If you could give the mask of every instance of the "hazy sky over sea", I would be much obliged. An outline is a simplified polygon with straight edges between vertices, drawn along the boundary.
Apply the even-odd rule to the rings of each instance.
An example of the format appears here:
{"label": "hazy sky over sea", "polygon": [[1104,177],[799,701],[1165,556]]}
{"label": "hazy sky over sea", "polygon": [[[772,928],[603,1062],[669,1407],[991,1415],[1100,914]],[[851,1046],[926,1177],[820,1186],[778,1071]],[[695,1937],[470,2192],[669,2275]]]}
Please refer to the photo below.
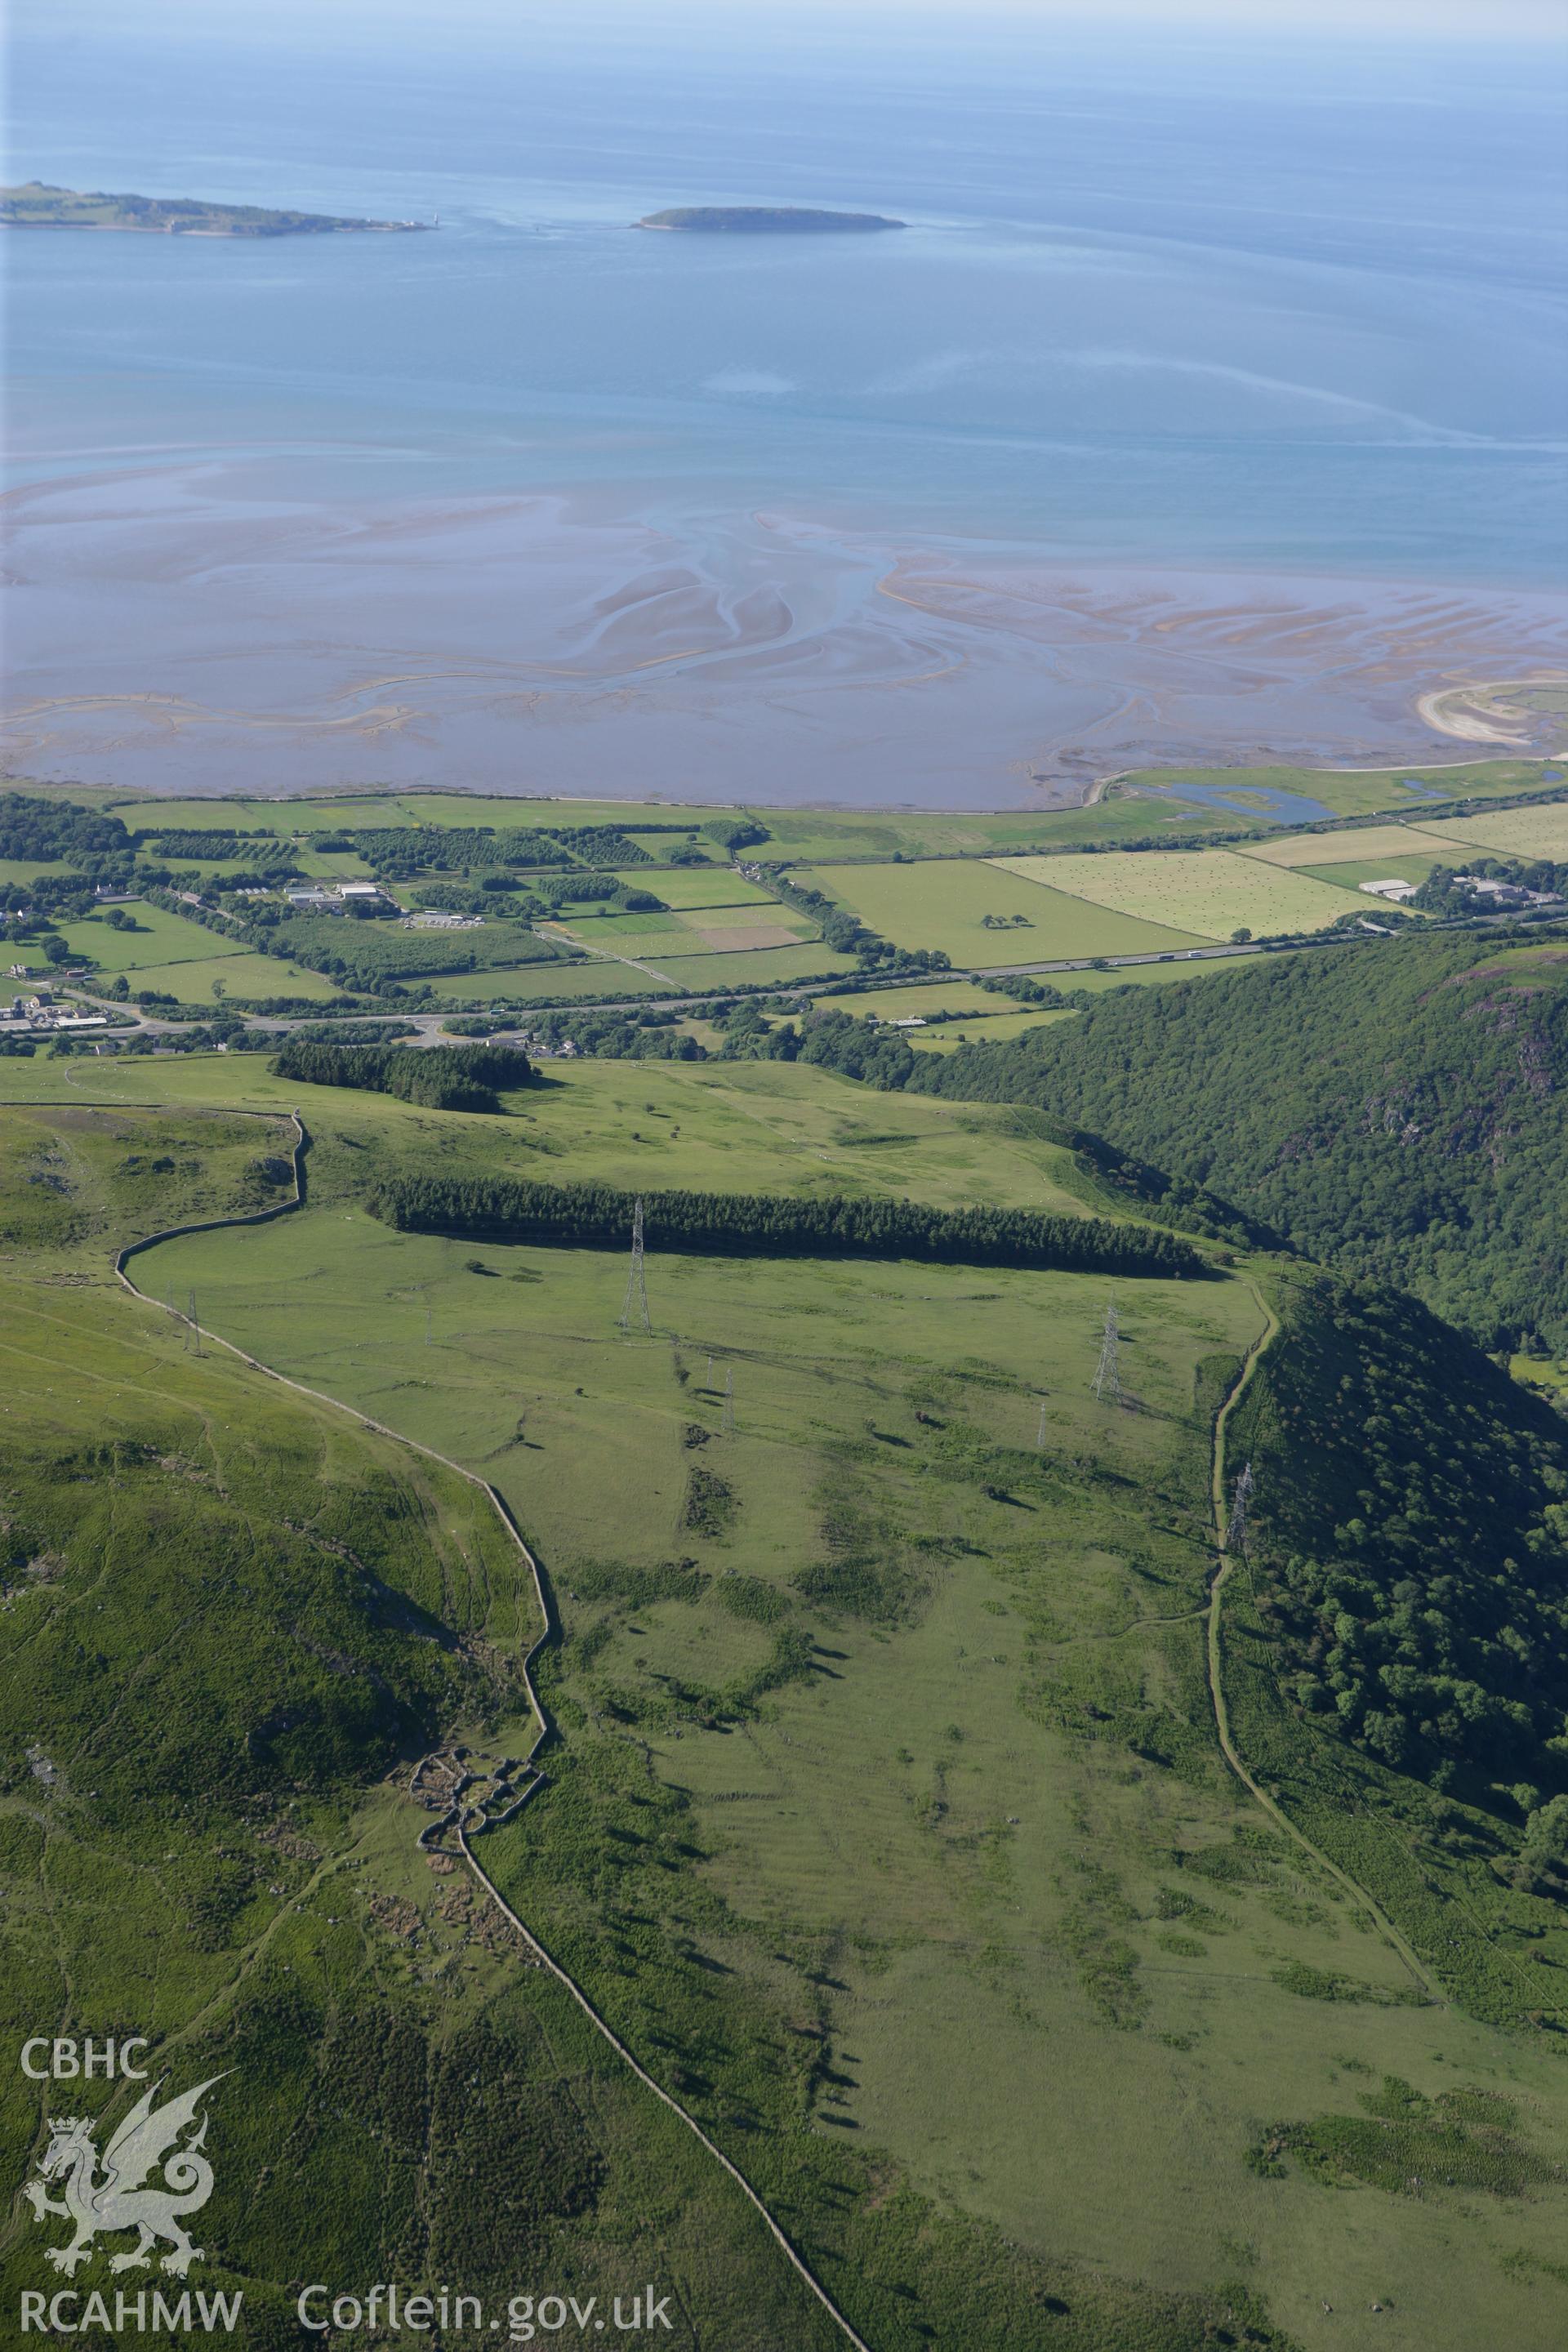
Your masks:
{"label": "hazy sky over sea", "polygon": [[[5,128],[15,177],[442,224],[438,238],[245,247],[73,236],[11,237],[4,253],[14,434],[26,471],[153,444],[178,451],[339,449],[310,462],[326,489],[685,484],[687,494],[1036,537],[1094,555],[1523,582],[1561,576],[1565,189],[1558,51],[1283,37],[1276,0],[1263,26],[1194,33],[1172,4],[1142,40],[1025,0],[972,14],[941,0],[620,7],[612,0],[501,8],[497,1],[270,3],[265,20],[224,0],[161,0],[93,22],[104,0],[20,0],[11,20]],[[910,225],[896,240],[733,247],[627,235],[640,215],[673,204],[823,205],[895,215]]]}
{"label": "hazy sky over sea", "polygon": [[[727,43],[792,36],[805,19],[851,37],[858,23],[984,43],[992,30],[1093,31],[1119,19],[1178,34],[1218,28],[1268,43],[1287,35],[1374,39],[1530,39],[1568,46],[1568,11],[1560,0],[587,0],[587,5],[512,5],[512,0],[270,0],[263,21],[277,33],[331,43],[334,35],[369,28],[450,41],[467,32],[527,43],[560,26],[575,34],[595,20],[618,26],[640,42],[679,37],[689,26]],[[135,17],[144,31],[174,30],[200,42],[257,30],[258,18],[249,0],[143,0]],[[11,0],[8,20],[16,28],[47,22],[57,33],[124,27],[127,14],[119,0]]]}

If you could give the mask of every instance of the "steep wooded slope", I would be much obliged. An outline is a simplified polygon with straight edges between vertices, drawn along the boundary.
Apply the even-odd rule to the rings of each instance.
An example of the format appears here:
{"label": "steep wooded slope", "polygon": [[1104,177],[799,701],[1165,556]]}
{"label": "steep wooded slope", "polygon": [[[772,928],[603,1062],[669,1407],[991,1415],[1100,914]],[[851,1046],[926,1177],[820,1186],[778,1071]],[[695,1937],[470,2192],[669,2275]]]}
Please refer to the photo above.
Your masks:
{"label": "steep wooded slope", "polygon": [[1435,1309],[1494,1346],[1538,1334],[1558,1348],[1568,1340],[1568,947],[1559,943],[1480,954],[1474,940],[1414,939],[1265,961],[1195,986],[1120,989],[1087,1003],[1079,1017],[998,1045],[964,1047],[942,1062],[921,1058],[906,1083],[942,1096],[1028,1103],[1108,1137],[1187,1181],[1209,1186],[1278,1229],[1309,1255],[1413,1290]]}

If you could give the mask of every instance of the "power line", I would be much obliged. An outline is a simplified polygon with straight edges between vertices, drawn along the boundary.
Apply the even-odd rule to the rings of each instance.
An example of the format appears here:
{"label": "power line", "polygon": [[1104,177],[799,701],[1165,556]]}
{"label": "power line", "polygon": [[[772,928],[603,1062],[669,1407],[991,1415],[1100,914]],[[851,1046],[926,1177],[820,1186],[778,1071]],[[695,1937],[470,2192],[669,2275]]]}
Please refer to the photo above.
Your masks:
{"label": "power line", "polygon": [[736,1426],[733,1399],[733,1366],[727,1368],[723,1411],[721,1427],[725,1433],[733,1433]]}
{"label": "power line", "polygon": [[635,1325],[650,1336],[652,1328],[646,1288],[645,1270],[644,1205],[639,1196],[635,1202],[630,1265],[618,1326],[624,1331],[630,1332]]}
{"label": "power line", "polygon": [[200,1356],[202,1352],[200,1326],[197,1318],[195,1292],[193,1287],[188,1293],[188,1307],[187,1321],[195,1355]]}
{"label": "power line", "polygon": [[1036,1444],[1037,1452],[1045,1449],[1047,1414],[1047,1410],[1046,1398],[1042,1397],[1040,1403],[1039,1418]]}

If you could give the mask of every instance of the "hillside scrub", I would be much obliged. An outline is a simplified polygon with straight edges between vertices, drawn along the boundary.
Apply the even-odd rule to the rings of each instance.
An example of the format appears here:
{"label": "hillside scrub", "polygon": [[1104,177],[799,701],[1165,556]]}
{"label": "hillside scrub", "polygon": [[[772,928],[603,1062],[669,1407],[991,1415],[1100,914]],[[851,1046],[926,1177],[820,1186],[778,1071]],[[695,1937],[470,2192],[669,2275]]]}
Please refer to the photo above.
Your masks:
{"label": "hillside scrub", "polygon": [[[1109,1272],[1148,1276],[1194,1276],[1207,1273],[1204,1259],[1173,1234],[1101,1221],[980,1207],[948,1212],[888,1199],[816,1198],[650,1191],[641,1194],[650,1247],[721,1255],[902,1257],[941,1262]],[[605,1184],[554,1185],[485,1178],[397,1177],[382,1183],[365,1204],[395,1229],[571,1247],[617,1247],[630,1240],[635,1196]]]}

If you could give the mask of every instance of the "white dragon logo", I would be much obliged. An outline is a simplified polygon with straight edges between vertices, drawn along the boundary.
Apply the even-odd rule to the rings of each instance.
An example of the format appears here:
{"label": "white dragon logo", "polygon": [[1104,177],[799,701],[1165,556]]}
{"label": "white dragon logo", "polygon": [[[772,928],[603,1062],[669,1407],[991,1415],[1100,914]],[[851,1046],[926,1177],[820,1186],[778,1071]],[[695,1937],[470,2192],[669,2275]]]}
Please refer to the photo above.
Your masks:
{"label": "white dragon logo", "polygon": [[[150,2265],[150,2249],[161,2239],[173,2248],[161,2263],[163,2272],[184,2277],[191,2263],[205,2259],[204,2250],[193,2244],[181,2221],[205,2205],[215,2185],[212,2166],[201,2152],[209,2119],[204,2116],[193,2139],[176,2147],[180,2135],[195,2120],[200,2101],[220,2075],[154,2110],[160,2081],[144,2093],[112,2135],[103,2158],[100,2176],[92,2118],[74,2116],[50,2118],[50,2140],[37,2167],[40,2178],[24,2185],[37,2221],[53,2214],[73,2221],[77,2235],[68,2245],[46,2249],[46,2261],[68,2276],[93,2255],[96,2234],[134,2229],[140,2233],[136,2248],[111,2257],[110,2268],[116,2273]],[[44,2184],[65,2178],[62,2199],[50,2200]],[[147,2176],[161,2165],[163,2187],[144,2187]]]}

